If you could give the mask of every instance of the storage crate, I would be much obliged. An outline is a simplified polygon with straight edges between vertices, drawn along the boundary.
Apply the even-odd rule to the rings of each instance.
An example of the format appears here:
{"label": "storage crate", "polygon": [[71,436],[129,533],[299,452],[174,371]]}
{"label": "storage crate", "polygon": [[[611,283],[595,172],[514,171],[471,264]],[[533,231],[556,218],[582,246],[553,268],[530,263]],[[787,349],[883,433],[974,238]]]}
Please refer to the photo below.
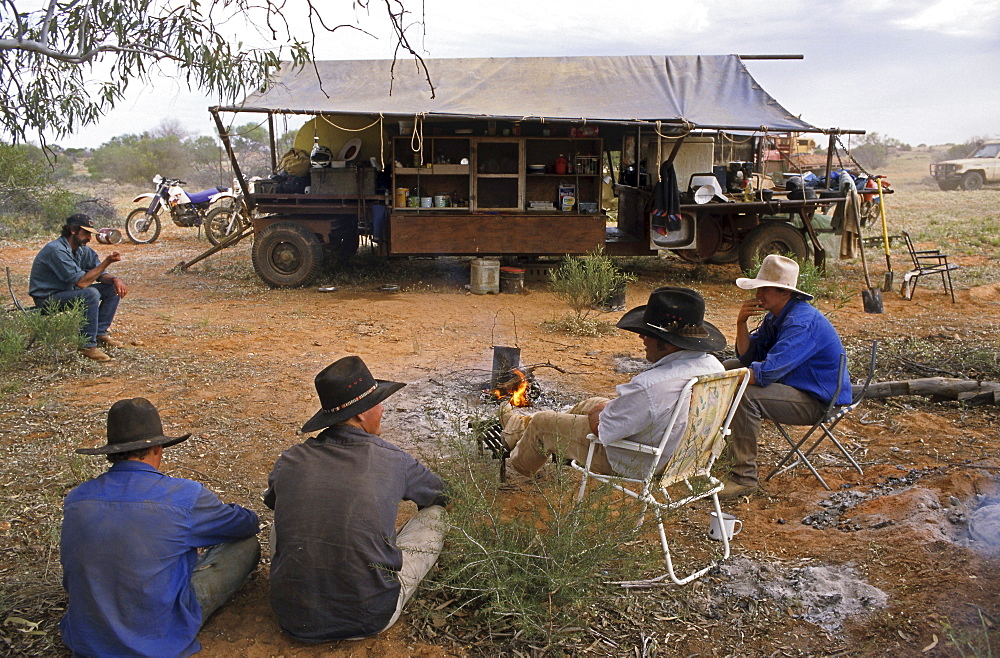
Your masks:
{"label": "storage crate", "polygon": [[547,282],[550,280],[549,275],[550,271],[558,267],[559,263],[555,262],[547,263],[529,263],[524,266],[524,280],[527,282]]}
{"label": "storage crate", "polygon": [[325,195],[371,195],[375,193],[375,169],[367,168],[346,168],[342,169],[326,168],[312,168],[311,173],[310,194]]}

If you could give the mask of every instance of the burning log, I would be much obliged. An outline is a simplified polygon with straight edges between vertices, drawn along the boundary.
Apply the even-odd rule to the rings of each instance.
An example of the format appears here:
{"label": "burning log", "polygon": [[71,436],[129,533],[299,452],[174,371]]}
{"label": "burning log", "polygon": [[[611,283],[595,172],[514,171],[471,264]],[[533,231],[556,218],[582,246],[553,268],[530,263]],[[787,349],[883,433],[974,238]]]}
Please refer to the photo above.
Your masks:
{"label": "burning log", "polygon": [[503,376],[496,377],[496,386],[491,390],[484,392],[491,399],[497,401],[509,401],[512,406],[519,407],[530,407],[533,399],[537,399],[540,392],[536,384],[530,368],[512,368]]}

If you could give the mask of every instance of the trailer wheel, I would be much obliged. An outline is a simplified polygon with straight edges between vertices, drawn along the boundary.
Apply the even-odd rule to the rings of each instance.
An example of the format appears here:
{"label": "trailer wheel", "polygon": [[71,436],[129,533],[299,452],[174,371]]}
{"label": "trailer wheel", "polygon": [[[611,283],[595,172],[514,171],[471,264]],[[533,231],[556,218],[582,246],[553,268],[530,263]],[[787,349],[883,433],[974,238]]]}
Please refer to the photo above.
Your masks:
{"label": "trailer wheel", "polygon": [[736,262],[739,257],[739,253],[740,241],[731,222],[727,221],[723,216],[717,219],[719,225],[720,239],[714,254],[707,259],[707,263],[718,264],[727,264]]}
{"label": "trailer wheel", "polygon": [[742,271],[750,271],[766,256],[772,254],[789,255],[797,260],[804,260],[808,254],[806,242],[801,232],[789,224],[781,222],[766,222],[759,225],[750,231],[742,242],[739,249],[739,263]]}
{"label": "trailer wheel", "polygon": [[307,285],[315,279],[323,265],[324,253],[323,245],[314,233],[301,225],[293,222],[279,222],[268,227],[255,237],[251,255],[254,268],[260,278],[271,287],[293,287]]}

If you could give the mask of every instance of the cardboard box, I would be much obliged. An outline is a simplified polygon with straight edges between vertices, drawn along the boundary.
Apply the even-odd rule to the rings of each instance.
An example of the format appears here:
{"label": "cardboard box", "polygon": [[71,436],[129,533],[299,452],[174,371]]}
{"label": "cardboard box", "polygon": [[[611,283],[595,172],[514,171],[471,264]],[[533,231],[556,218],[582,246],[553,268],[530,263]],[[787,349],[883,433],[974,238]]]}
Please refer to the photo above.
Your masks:
{"label": "cardboard box", "polygon": [[363,168],[350,167],[343,169],[313,168],[311,172],[310,194],[323,195],[342,195],[346,196],[375,194],[375,169],[367,167]]}

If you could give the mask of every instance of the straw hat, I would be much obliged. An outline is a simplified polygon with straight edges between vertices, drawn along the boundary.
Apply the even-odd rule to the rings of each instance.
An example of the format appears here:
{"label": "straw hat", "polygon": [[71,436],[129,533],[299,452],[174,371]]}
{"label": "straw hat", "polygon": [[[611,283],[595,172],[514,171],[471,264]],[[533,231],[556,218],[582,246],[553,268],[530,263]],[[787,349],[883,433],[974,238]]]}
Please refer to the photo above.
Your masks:
{"label": "straw hat", "polygon": [[736,285],[742,289],[749,290],[764,287],[774,287],[789,290],[806,300],[812,300],[813,296],[796,288],[799,271],[799,266],[796,261],[787,257],[773,254],[765,257],[755,278],[736,278]]}

